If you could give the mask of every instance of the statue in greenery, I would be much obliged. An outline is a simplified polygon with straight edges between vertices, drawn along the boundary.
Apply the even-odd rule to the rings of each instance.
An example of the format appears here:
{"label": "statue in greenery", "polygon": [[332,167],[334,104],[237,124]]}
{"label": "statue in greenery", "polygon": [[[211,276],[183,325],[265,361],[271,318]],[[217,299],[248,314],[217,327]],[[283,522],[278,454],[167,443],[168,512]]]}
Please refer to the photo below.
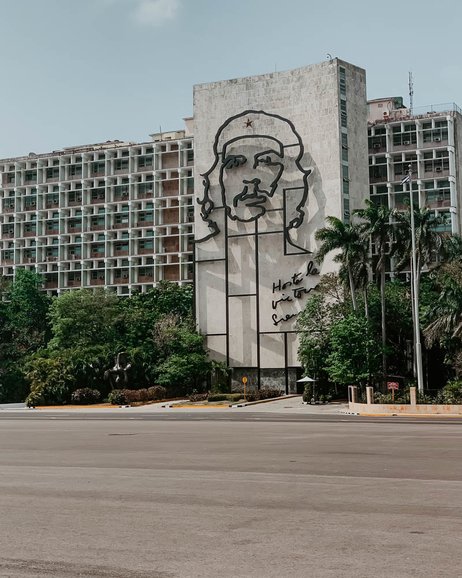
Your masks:
{"label": "statue in greenery", "polygon": [[104,376],[105,380],[109,381],[112,390],[117,389],[122,389],[127,387],[128,381],[128,372],[131,367],[131,363],[129,363],[128,356],[126,352],[119,352],[115,358],[115,364],[112,368],[105,371]]}

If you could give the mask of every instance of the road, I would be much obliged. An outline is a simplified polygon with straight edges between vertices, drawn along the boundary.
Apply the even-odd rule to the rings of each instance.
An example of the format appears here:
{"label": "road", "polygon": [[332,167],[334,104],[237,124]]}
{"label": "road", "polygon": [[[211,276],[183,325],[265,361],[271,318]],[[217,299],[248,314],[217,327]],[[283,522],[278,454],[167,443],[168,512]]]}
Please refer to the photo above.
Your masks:
{"label": "road", "polygon": [[377,420],[352,416],[250,412],[174,412],[97,414],[27,412],[0,414],[0,577],[57,578],[310,577],[458,577],[462,575],[462,515],[462,428],[459,420]]}

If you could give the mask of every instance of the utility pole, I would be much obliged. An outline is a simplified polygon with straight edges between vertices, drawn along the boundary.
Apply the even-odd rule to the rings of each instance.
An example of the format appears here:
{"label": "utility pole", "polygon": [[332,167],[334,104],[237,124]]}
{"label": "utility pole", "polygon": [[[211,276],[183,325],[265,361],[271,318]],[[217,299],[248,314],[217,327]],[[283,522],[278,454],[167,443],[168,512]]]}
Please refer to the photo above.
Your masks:
{"label": "utility pole", "polygon": [[420,332],[419,309],[419,300],[417,276],[416,242],[415,233],[414,208],[412,185],[412,168],[410,164],[408,167],[408,175],[403,181],[408,182],[410,195],[410,208],[411,230],[411,243],[412,247],[411,260],[411,273],[413,293],[413,304],[414,314],[413,318],[415,338],[415,360],[417,376],[417,385],[419,393],[423,393],[424,389],[421,345]]}

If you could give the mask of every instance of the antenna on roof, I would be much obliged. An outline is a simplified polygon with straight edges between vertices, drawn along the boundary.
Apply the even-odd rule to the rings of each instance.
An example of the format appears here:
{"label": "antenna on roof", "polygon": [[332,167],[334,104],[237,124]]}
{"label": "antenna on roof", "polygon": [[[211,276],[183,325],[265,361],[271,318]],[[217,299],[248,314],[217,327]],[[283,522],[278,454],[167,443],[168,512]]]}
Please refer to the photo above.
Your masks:
{"label": "antenna on roof", "polygon": [[413,83],[413,76],[411,70],[409,73],[409,87],[410,111],[411,116],[413,113],[413,96],[414,92]]}

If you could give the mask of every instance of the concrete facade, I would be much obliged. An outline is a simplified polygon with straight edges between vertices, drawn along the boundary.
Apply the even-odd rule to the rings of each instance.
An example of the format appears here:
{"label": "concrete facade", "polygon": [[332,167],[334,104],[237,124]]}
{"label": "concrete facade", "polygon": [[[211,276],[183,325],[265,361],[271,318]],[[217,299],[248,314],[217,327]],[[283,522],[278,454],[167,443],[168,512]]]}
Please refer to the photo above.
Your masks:
{"label": "concrete facade", "polygon": [[[461,195],[462,165],[460,155],[462,144],[462,110],[453,103],[423,106],[411,110],[403,105],[403,99],[399,97],[390,97],[369,101],[368,119],[369,125],[368,147],[369,151],[370,197],[373,202],[387,206],[393,209],[407,209],[409,202],[409,186],[401,183],[411,164],[413,176],[412,188],[414,206],[427,207],[435,211],[441,220],[437,230],[443,233],[460,234],[462,218]],[[393,269],[390,263],[387,268]]]}
{"label": "concrete facade", "polygon": [[[348,222],[352,210],[361,206],[368,192],[365,71],[336,59],[321,64],[290,71],[196,86],[194,90],[195,189],[198,202],[195,211],[195,268],[196,306],[199,328],[207,337],[207,345],[213,358],[226,362],[234,371],[234,385],[238,385],[243,375],[249,377],[249,386],[260,387],[285,383],[286,392],[294,391],[299,363],[297,357],[298,341],[296,325],[297,316],[318,281],[320,272],[313,262],[316,230],[325,225],[325,217],[331,214]],[[332,260],[325,260],[321,273],[337,270]]]}
{"label": "concrete facade", "polygon": [[104,287],[121,295],[144,292],[162,279],[189,284],[193,275],[193,139],[183,131],[151,135],[152,141],[141,143],[114,141],[67,148],[46,154],[31,153],[27,156],[0,160],[0,273],[6,278],[13,278],[18,267],[33,270],[43,275],[45,288],[50,295],[71,289]]}

